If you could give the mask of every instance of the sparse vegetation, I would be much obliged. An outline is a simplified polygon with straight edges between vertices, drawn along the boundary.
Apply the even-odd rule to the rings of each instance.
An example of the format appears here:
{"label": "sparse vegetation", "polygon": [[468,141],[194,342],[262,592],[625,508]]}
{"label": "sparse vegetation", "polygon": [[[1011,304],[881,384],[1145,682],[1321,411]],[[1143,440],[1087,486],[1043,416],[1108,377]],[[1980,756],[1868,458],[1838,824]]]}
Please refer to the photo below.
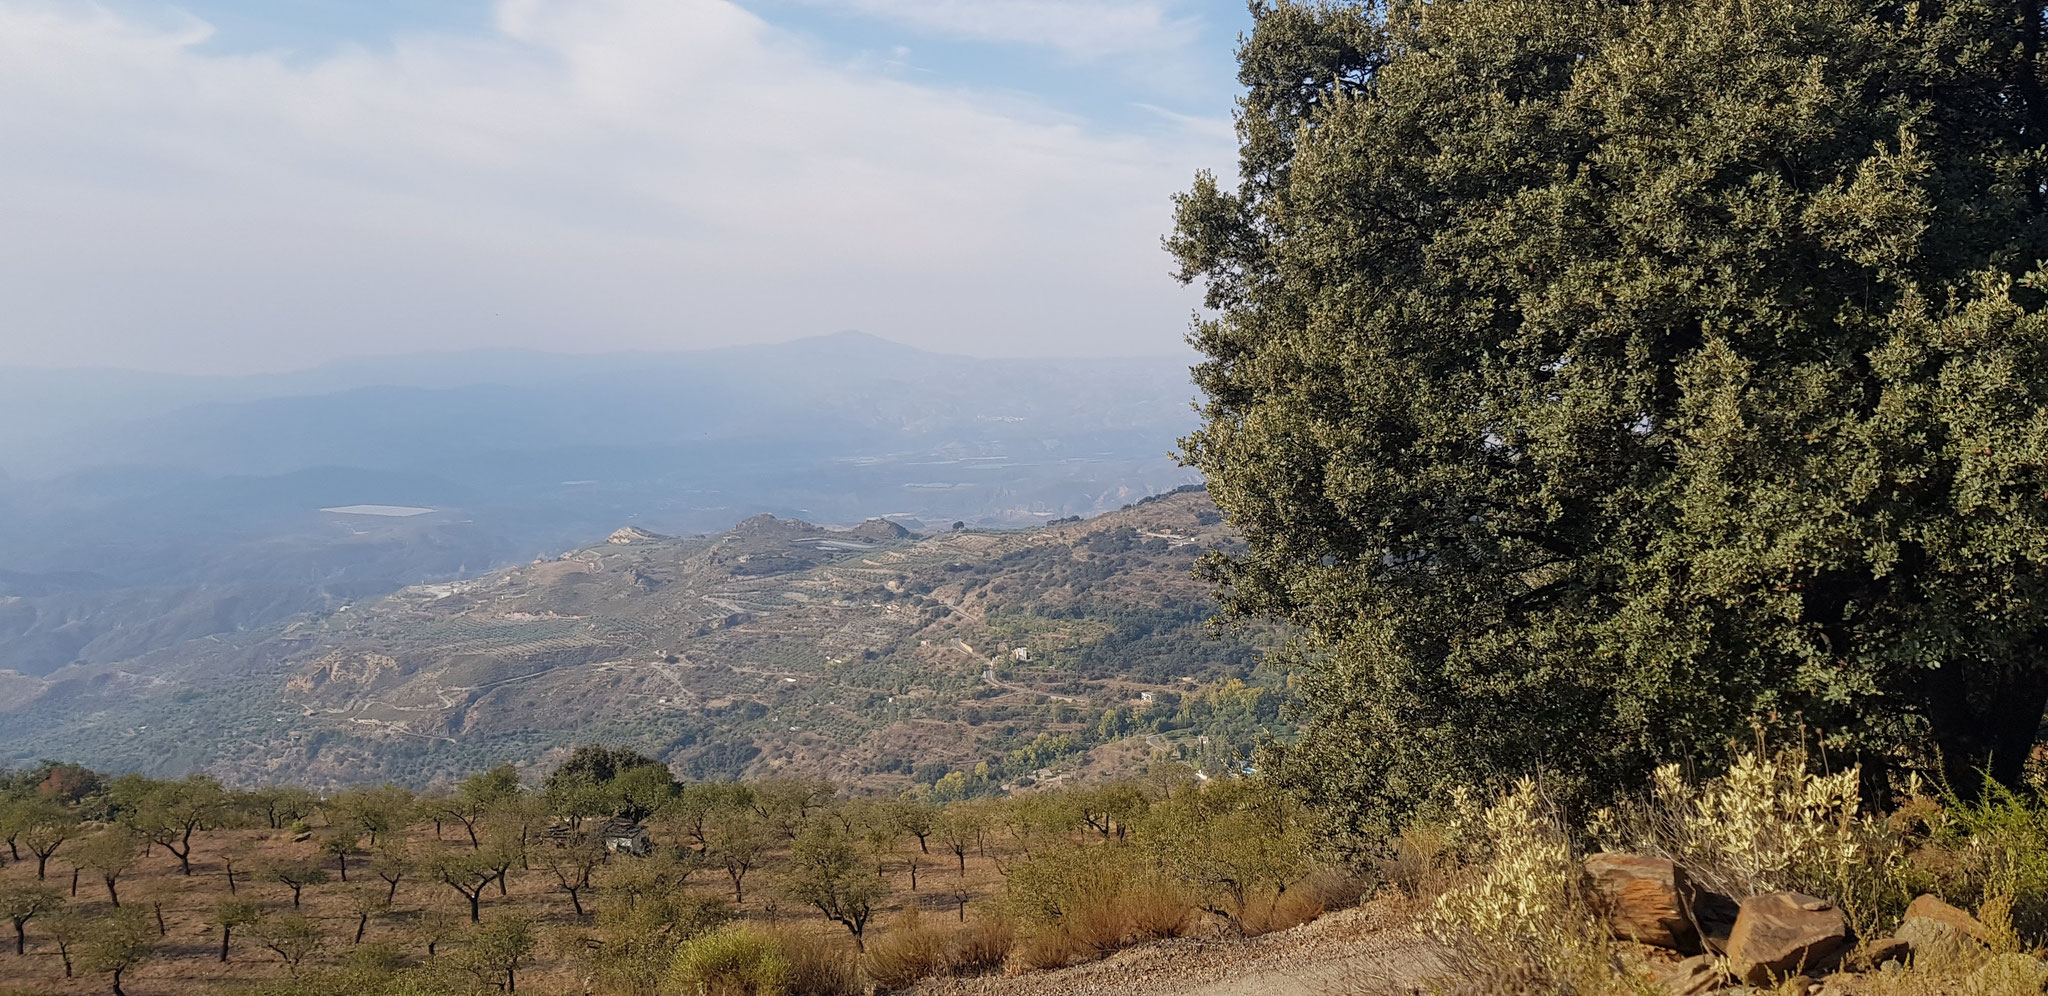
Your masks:
{"label": "sparse vegetation", "polygon": [[[646,758],[612,748],[531,790],[504,768],[476,774],[448,793],[356,788],[279,813],[280,790],[218,790],[209,814],[176,849],[142,850],[161,814],[119,802],[163,791],[147,778],[97,779],[65,800],[43,791],[50,765],[0,779],[4,804],[34,803],[39,824],[76,827],[54,858],[90,872],[77,899],[38,882],[32,851],[0,869],[0,898],[17,930],[19,975],[59,989],[111,982],[158,992],[463,994],[484,991],[560,992],[584,984],[605,995],[712,992],[857,993],[864,984],[898,988],[924,978],[1083,962],[1142,941],[1197,933],[1226,938],[1299,922],[1281,907],[1317,891],[1308,879],[1344,871],[1319,860],[1298,806],[1254,780],[1197,781],[1188,767],[1159,757],[1141,780],[937,804],[921,798],[850,795],[819,779],[789,777],[737,783],[681,783]],[[231,886],[229,860],[245,869]]]}

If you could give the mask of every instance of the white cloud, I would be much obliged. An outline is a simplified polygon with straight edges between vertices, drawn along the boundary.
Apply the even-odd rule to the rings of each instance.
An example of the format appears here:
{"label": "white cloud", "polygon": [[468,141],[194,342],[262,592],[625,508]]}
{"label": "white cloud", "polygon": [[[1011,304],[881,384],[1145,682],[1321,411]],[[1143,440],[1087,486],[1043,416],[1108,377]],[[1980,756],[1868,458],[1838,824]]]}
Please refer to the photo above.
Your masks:
{"label": "white cloud", "polygon": [[807,0],[814,4],[846,8],[899,23],[915,30],[945,38],[1042,46],[1076,57],[1093,58],[1122,53],[1178,49],[1193,42],[1199,30],[1199,18],[1176,11],[1178,4],[1151,0]]}
{"label": "white cloud", "polygon": [[918,343],[991,353],[1156,352],[1175,348],[1191,299],[1171,284],[1157,243],[1168,222],[1167,198],[1197,167],[1228,164],[1230,149],[1211,126],[1168,127],[1150,134],[1110,134],[1016,99],[934,88],[836,66],[798,40],[723,0],[502,0],[490,35],[403,37],[387,51],[348,49],[313,62],[206,51],[204,24],[147,23],[79,4],[0,0],[0,276],[0,362],[107,362],[199,369],[287,366],[337,354],[498,344],[564,348],[655,348],[783,338],[852,326]]}

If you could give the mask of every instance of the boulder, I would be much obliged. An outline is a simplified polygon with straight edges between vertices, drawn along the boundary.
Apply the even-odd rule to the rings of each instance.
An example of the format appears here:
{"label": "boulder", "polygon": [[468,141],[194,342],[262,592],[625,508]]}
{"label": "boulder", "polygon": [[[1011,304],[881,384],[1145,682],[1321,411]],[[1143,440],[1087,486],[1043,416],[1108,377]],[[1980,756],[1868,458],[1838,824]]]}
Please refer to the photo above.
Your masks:
{"label": "boulder", "polygon": [[1702,996],[1724,987],[1731,981],[1715,955],[1701,954],[1685,959],[1661,976],[1664,988],[1674,996]]}
{"label": "boulder", "polygon": [[1931,895],[1921,895],[1909,904],[1895,938],[1909,944],[1914,960],[1927,965],[1967,966],[1983,960],[1988,954],[1993,938],[1987,927],[1970,914]]}
{"label": "boulder", "polygon": [[1983,959],[1989,951],[1985,946],[1947,921],[1922,917],[1904,921],[1893,938],[1908,944],[1915,964],[1926,966],[1949,966],[1973,964]]}
{"label": "boulder", "polygon": [[1894,936],[1870,941],[1859,948],[1844,962],[1844,967],[1852,971],[1867,972],[1882,970],[1888,963],[1906,964],[1911,955],[1911,946],[1908,941]]}
{"label": "boulder", "polygon": [[1739,981],[1755,987],[1794,975],[1809,967],[1832,963],[1843,955],[1851,942],[1847,922],[1841,910],[1826,900],[1797,893],[1781,892],[1752,897],[1742,902],[1727,944],[1730,969]]}
{"label": "boulder", "polygon": [[1692,890],[1683,869],[1668,859],[1605,853],[1586,858],[1587,895],[1595,911],[1601,916],[1611,934],[1617,938],[1668,949],[1690,950],[1696,938],[1685,897]]}
{"label": "boulder", "polygon": [[1993,941],[1990,931],[1985,925],[1965,911],[1945,902],[1930,894],[1923,894],[1913,900],[1904,912],[1903,921],[1908,922],[1921,919],[1932,920],[1947,924],[1957,932],[1989,946]]}

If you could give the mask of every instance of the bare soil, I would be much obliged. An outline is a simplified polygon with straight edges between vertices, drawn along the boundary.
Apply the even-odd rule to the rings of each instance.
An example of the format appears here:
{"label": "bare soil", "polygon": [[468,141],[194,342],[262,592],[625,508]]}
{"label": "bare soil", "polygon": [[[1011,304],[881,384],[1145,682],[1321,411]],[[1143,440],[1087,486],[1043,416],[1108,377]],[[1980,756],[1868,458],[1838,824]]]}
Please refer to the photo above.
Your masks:
{"label": "bare soil", "polygon": [[1181,939],[1131,948],[1100,961],[1054,971],[929,982],[910,991],[919,996],[1294,996],[1413,992],[1438,963],[1433,947],[1414,930],[1412,909],[1403,903],[1381,900],[1333,913],[1298,927],[1257,938],[1233,940]]}

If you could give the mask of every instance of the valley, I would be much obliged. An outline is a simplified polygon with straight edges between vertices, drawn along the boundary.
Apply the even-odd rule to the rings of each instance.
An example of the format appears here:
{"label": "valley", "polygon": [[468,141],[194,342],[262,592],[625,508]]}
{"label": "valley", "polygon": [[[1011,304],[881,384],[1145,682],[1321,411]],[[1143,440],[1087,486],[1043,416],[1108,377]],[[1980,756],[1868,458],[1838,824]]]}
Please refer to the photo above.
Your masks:
{"label": "valley", "polygon": [[570,746],[595,740],[640,749],[695,780],[806,774],[865,789],[900,791],[919,785],[952,798],[1115,771],[1163,752],[1219,769],[1243,765],[1257,739],[1280,729],[1284,681],[1255,667],[1274,632],[1212,625],[1213,593],[1190,572],[1200,552],[1236,543],[1202,491],[1186,489],[1096,517],[1026,530],[949,529],[921,536],[884,519],[841,530],[762,514],[714,535],[677,537],[628,526],[596,545],[469,578],[420,585],[303,614],[279,625],[202,637],[120,660],[67,665],[40,677],[9,675],[0,712],[0,761],[60,756],[97,767],[165,774],[205,771],[237,784],[289,779],[318,786],[390,781],[422,787],[505,761],[543,772]]}

